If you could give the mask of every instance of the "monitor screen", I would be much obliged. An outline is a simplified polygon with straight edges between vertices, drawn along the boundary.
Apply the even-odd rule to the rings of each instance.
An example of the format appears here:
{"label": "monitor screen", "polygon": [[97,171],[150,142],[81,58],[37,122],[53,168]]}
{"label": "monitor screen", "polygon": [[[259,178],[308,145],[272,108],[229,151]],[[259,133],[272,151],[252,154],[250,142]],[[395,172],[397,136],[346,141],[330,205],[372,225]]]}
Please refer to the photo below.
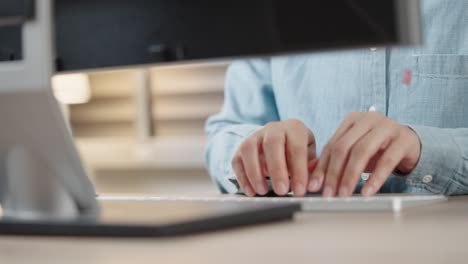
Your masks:
{"label": "monitor screen", "polygon": [[0,3],[0,62],[5,61],[12,61],[21,60],[23,56],[22,52],[21,37],[21,26],[26,20],[31,19],[34,15],[34,0],[2,0]]}
{"label": "monitor screen", "polygon": [[[333,0],[321,1],[299,0],[243,0],[235,1],[201,0],[197,1],[183,0],[80,0],[55,0],[55,18],[56,42],[59,71],[77,70],[143,64],[163,63],[178,61],[265,55],[371,46],[410,44],[402,29],[402,11],[409,8],[401,8],[402,3],[409,4],[416,1],[387,0],[383,1],[367,0]],[[403,15],[412,15],[417,17],[417,13]]]}

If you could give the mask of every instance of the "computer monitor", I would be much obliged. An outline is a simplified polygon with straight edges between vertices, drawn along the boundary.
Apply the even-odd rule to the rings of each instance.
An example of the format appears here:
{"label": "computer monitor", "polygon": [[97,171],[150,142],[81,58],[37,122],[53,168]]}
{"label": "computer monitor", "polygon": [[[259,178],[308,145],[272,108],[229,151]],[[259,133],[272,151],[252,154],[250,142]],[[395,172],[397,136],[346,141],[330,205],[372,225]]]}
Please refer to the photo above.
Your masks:
{"label": "computer monitor", "polygon": [[55,0],[55,16],[56,46],[58,71],[72,71],[108,67],[162,63],[175,63],[184,61],[239,57],[262,56],[361,47],[399,45],[417,45],[422,41],[419,29],[419,0],[324,0],[320,1],[300,0],[241,0],[235,1],[201,0],[196,1],[186,0],[131,0]]}
{"label": "computer monitor", "polygon": [[[131,0],[54,0],[53,27],[55,32],[56,70],[65,71],[85,70],[97,68],[223,58],[272,55],[358,47],[400,45],[418,45],[421,41],[418,0],[333,0],[321,1],[295,0],[243,0],[231,2],[212,0],[200,0],[195,2],[188,0]],[[0,61],[21,59],[21,28],[22,22],[33,17],[34,0],[5,0],[1,2],[0,19]]]}
{"label": "computer monitor", "polygon": [[[324,1],[296,0],[256,0],[231,2],[211,0],[191,1],[187,0],[155,1],[135,0],[38,0],[5,0],[0,6],[0,26],[10,27],[7,31],[0,30],[0,39],[5,38],[11,41],[0,42],[0,50],[8,50],[7,54],[0,63],[0,122],[2,126],[0,136],[0,198],[4,216],[14,219],[70,219],[94,217],[99,211],[93,187],[84,170],[65,121],[50,88],[51,76],[58,71],[72,71],[99,68],[212,59],[222,57],[262,56],[376,45],[411,45],[420,43],[419,10],[418,0],[328,0]],[[13,7],[12,12],[1,12]]]}

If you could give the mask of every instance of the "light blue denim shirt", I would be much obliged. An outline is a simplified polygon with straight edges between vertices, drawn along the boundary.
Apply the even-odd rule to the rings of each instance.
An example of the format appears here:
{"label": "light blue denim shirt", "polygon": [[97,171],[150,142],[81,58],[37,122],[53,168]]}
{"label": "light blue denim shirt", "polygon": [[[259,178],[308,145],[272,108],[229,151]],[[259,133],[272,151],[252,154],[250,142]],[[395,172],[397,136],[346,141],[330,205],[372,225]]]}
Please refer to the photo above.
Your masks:
{"label": "light blue denim shirt", "polygon": [[306,124],[315,134],[318,154],[348,113],[354,111],[367,111],[371,108],[414,129],[419,136],[422,144],[422,153],[417,166],[409,176],[390,176],[382,190],[386,192],[429,192],[449,195],[468,194],[468,0],[422,0],[424,35],[424,47],[363,49],[351,51],[258,59],[235,62],[228,69],[225,88],[225,103],[220,113],[209,118],[206,125],[208,140],[206,151],[206,162],[210,173],[221,191],[233,193],[240,191],[227,179],[235,177],[231,165],[232,156],[240,143],[253,132],[269,122],[297,118]]}

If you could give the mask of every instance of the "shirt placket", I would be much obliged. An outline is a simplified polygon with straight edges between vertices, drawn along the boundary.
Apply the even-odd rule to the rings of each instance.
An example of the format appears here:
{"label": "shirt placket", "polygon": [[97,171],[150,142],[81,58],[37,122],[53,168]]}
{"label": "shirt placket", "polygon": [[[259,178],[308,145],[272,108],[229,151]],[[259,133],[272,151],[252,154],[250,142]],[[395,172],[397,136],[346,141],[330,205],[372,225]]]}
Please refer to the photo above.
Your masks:
{"label": "shirt placket", "polygon": [[367,83],[366,87],[366,91],[362,93],[363,98],[362,99],[362,111],[378,112],[385,115],[387,114],[387,107],[386,100],[387,102],[386,83],[386,53],[385,48],[370,48],[368,56],[369,57],[367,67],[364,72],[364,77]]}

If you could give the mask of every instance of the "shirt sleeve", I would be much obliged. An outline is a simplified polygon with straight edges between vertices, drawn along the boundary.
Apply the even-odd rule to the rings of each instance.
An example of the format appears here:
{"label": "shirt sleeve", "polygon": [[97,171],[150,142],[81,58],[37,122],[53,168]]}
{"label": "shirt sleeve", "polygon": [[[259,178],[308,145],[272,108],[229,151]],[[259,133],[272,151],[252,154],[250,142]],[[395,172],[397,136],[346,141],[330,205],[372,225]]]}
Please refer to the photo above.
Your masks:
{"label": "shirt sleeve", "polygon": [[209,118],[206,123],[205,128],[207,136],[207,145],[205,151],[205,163],[213,180],[223,193],[236,193],[241,191],[228,179],[236,179],[231,165],[231,161],[234,153],[241,142],[246,138],[269,122],[279,120],[272,86],[269,59],[254,59],[256,60],[240,61],[231,64],[227,71],[225,86],[225,97],[223,106],[221,112]]}
{"label": "shirt sleeve", "polygon": [[406,175],[406,181],[408,185],[425,189],[433,193],[448,195],[459,195],[468,194],[468,128],[461,128],[451,129],[409,125],[409,127],[415,131],[419,137],[422,145],[420,159],[414,170],[408,175]]}

